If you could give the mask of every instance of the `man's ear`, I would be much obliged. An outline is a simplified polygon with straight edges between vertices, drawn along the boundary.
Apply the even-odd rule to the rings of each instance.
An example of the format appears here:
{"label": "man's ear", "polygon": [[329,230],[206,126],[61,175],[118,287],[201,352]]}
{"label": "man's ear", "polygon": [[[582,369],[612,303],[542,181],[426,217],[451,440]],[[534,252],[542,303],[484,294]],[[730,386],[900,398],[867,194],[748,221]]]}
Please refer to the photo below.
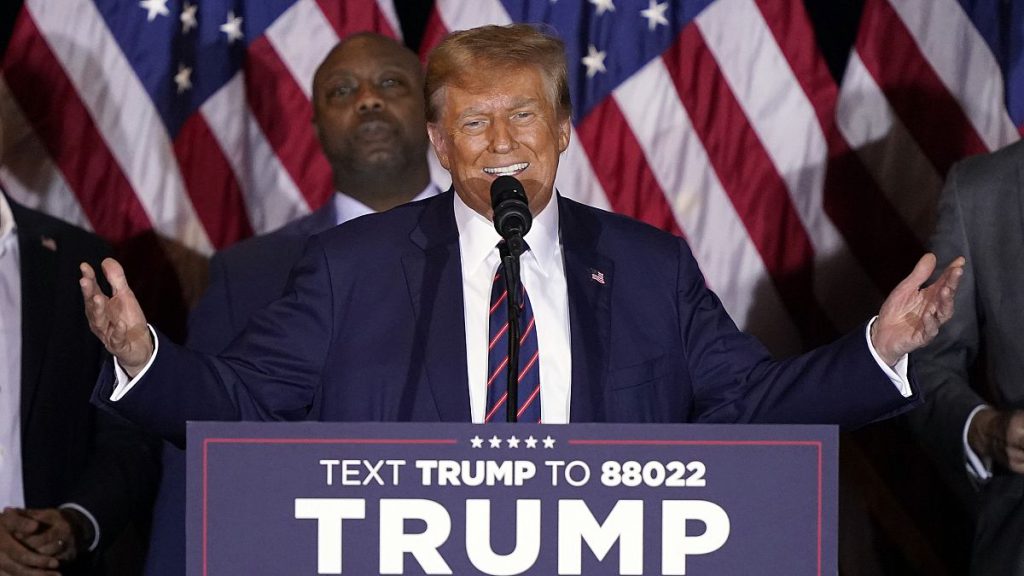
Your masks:
{"label": "man's ear", "polygon": [[443,168],[450,171],[449,159],[447,145],[447,138],[440,126],[435,123],[427,123],[428,135],[437,158]]}

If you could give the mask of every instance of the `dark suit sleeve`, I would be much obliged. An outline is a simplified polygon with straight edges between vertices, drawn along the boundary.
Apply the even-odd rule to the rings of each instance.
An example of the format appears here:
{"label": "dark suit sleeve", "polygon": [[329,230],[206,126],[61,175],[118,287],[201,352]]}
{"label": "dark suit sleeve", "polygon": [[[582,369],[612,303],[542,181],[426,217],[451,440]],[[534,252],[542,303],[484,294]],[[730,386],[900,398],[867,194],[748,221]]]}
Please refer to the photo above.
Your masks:
{"label": "dark suit sleeve", "polygon": [[738,330],[719,300],[707,286],[685,242],[681,242],[678,287],[679,324],[687,363],[694,382],[694,402],[697,422],[777,423],[831,423],[850,428],[909,409],[911,401],[903,397],[878,365],[869,351],[863,325],[832,343],[800,356],[780,361],[775,361],[757,339]]}
{"label": "dark suit sleeve", "polygon": [[913,356],[928,400],[922,408],[908,416],[909,423],[931,452],[963,472],[964,457],[962,436],[969,412],[985,402],[970,386],[969,370],[978,357],[980,341],[979,308],[976,269],[979,261],[973,252],[968,227],[972,224],[964,209],[961,186],[963,166],[958,164],[951,171],[940,200],[938,221],[931,247],[940,263],[947,262],[960,255],[966,256],[967,261],[955,300],[955,312],[951,320],[942,328],[934,341]]}
{"label": "dark suit sleeve", "polygon": [[149,510],[153,501],[159,476],[158,446],[156,437],[150,437],[133,426],[97,409],[96,423],[94,434],[95,449],[84,472],[75,485],[67,500],[83,507],[93,515],[100,528],[100,549],[106,547],[130,521]]}
{"label": "dark suit sleeve", "polygon": [[148,372],[125,397],[116,403],[109,401],[114,382],[112,364],[106,364],[93,397],[95,401],[178,445],[183,445],[186,420],[302,420],[312,405],[334,329],[334,296],[330,271],[323,246],[314,238],[296,267],[284,296],[252,317],[242,335],[217,357],[201,354],[176,345],[165,337],[160,337],[159,351]]}
{"label": "dark suit sleeve", "polygon": [[241,330],[233,313],[231,277],[228,273],[226,261],[222,254],[217,254],[211,259],[209,285],[206,291],[190,315],[187,346],[193,350],[213,354],[222,351]]}
{"label": "dark suit sleeve", "polygon": [[[146,575],[182,575],[185,571],[186,533],[186,452],[178,446],[165,441],[162,453],[162,473],[153,514],[153,523],[146,563]],[[237,335],[241,328],[239,318],[248,316],[244,310],[240,311],[236,306],[240,304],[244,306],[253,299],[251,292],[240,290],[237,281],[246,285],[244,276],[231,273],[239,245],[226,252],[218,252],[210,261],[208,287],[190,315],[187,346],[199,352],[214,354],[221,352]],[[265,250],[263,263],[276,255],[269,250]]]}

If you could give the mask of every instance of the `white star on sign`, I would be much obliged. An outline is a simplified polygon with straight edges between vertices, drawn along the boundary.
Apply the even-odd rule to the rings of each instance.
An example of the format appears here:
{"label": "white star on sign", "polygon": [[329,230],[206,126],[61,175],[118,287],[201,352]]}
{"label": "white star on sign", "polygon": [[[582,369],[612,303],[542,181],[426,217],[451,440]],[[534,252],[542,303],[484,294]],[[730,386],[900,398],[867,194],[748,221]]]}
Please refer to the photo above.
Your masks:
{"label": "white star on sign", "polygon": [[549,435],[542,440],[545,449],[550,449],[554,448],[555,442],[554,438],[553,440]]}
{"label": "white star on sign", "polygon": [[532,449],[536,447],[537,443],[537,439],[531,435],[525,440],[526,447]]}
{"label": "white star on sign", "polygon": [[487,441],[489,442],[491,448],[500,448],[501,444],[501,439],[495,435]]}
{"label": "white star on sign", "polygon": [[235,16],[233,11],[229,11],[226,22],[219,27],[220,31],[226,34],[229,43],[233,43],[236,40],[240,40],[243,36],[241,26],[244,18]]}
{"label": "white star on sign", "polygon": [[607,11],[615,11],[613,0],[588,0],[597,7],[597,13],[598,17]]}
{"label": "white star on sign", "polygon": [[189,4],[188,2],[185,2],[182,12],[179,18],[182,25],[182,32],[187,33],[191,30],[197,27],[197,13],[198,5]]}
{"label": "white star on sign", "polygon": [[482,446],[483,440],[478,436],[476,436],[471,439],[471,444],[472,448],[481,448]]}
{"label": "white star on sign", "polygon": [[143,0],[139,2],[139,6],[148,11],[147,20],[151,22],[155,19],[157,15],[164,16],[169,16],[169,11],[167,7],[167,0]]}
{"label": "white star on sign", "polygon": [[180,94],[192,88],[191,77],[192,69],[183,65],[179,65],[178,73],[174,77],[174,81],[177,86],[177,92]]}
{"label": "white star on sign", "polygon": [[606,52],[598,51],[592,43],[588,48],[588,55],[581,59],[582,64],[587,67],[587,77],[590,78],[594,77],[598,72],[605,73],[606,69],[604,64],[604,60],[606,56]]}
{"label": "white star on sign", "polygon": [[641,15],[648,20],[649,31],[654,31],[658,25],[668,25],[669,23],[665,15],[668,8],[668,3],[658,3],[657,0],[649,0],[649,7],[641,11]]}
{"label": "white star on sign", "polygon": [[511,448],[518,448],[520,440],[514,435],[512,435],[507,441],[508,447]]}

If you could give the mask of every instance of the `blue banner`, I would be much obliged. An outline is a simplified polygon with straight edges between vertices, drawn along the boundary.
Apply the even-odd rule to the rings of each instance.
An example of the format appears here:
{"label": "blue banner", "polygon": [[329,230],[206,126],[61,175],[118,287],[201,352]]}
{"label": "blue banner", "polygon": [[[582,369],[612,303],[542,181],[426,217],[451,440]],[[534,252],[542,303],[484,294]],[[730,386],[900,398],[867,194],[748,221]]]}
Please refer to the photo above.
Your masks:
{"label": "blue banner", "polygon": [[336,423],[193,423],[189,424],[188,574],[667,574],[712,575],[766,574],[817,575],[836,571],[837,432],[833,427],[799,426],[635,425],[583,424],[567,425]]}

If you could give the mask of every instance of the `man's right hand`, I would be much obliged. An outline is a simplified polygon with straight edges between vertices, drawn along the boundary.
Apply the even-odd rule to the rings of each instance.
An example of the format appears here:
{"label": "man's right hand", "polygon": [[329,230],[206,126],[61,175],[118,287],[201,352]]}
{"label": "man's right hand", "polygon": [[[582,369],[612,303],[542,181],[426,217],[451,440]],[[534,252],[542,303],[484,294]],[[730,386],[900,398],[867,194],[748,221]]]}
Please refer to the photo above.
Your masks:
{"label": "man's right hand", "polygon": [[22,516],[12,509],[5,509],[0,515],[0,576],[59,576],[59,561],[54,557],[38,553],[25,545],[20,539],[39,530],[39,524],[36,520]]}
{"label": "man's right hand", "polygon": [[974,451],[980,456],[990,459],[1017,474],[1024,474],[1024,410],[1008,411],[986,408],[979,411],[971,421],[968,433],[968,441]]}
{"label": "man's right hand", "polygon": [[139,304],[128,284],[122,267],[115,259],[107,258],[101,264],[105,276],[112,288],[112,295],[108,298],[99,287],[94,270],[86,262],[80,265],[82,276],[80,284],[85,304],[86,315],[91,329],[130,377],[136,376],[148,362],[154,351],[154,345],[145,317]]}

